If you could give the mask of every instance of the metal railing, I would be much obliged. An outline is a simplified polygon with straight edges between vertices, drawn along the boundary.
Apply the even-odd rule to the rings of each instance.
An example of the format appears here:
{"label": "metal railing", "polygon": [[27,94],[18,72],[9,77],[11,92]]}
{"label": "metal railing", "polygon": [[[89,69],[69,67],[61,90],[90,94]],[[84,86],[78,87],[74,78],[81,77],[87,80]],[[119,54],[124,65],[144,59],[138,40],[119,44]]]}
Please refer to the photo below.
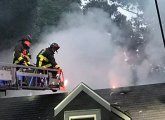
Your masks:
{"label": "metal railing", "polygon": [[[50,85],[52,80],[53,80],[54,86],[58,86],[59,82],[58,84],[59,80],[57,79],[52,77],[52,74],[49,73],[56,72],[59,70],[55,69],[43,68],[31,66],[18,65],[7,63],[1,63],[0,61],[0,81],[5,83],[0,85],[0,89],[2,90],[3,89],[7,90],[5,89],[50,89],[49,86]],[[24,80],[20,79],[21,77],[27,80],[28,80],[27,85],[24,86],[22,82]],[[44,84],[43,85],[39,85],[38,83],[38,79],[39,81],[43,80]]]}

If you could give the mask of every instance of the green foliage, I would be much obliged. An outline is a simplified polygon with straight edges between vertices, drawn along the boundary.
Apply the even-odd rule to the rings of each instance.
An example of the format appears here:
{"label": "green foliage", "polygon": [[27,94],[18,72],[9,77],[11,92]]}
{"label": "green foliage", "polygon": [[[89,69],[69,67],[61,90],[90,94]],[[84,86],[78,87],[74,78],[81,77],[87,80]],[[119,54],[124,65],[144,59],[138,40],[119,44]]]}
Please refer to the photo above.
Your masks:
{"label": "green foliage", "polygon": [[[146,25],[146,27],[140,27],[145,24],[144,23],[143,15],[138,15],[138,13],[133,13],[135,12],[130,11],[130,7],[131,9],[132,5],[137,6],[137,7],[139,11],[143,11],[143,7],[145,7],[141,4],[145,3],[139,0],[111,0],[111,2],[116,2],[110,5],[109,5],[107,1],[99,0],[90,0],[91,2],[87,4],[84,8],[85,13],[86,12],[92,8],[98,8],[102,9],[109,14],[109,15],[111,19],[113,15],[113,19],[110,20],[117,25],[122,32],[121,33],[122,40],[117,40],[115,41],[116,43],[124,48],[127,48],[127,50],[132,51],[136,56],[136,51],[137,49],[143,51],[146,42],[148,38],[147,38],[146,34],[148,33],[148,29]],[[130,20],[127,20],[125,15],[124,15],[118,11],[118,7],[122,8],[127,11],[137,15],[137,17]],[[140,61],[132,61],[131,64],[138,64],[143,60],[138,60]],[[112,38],[115,39],[117,37],[112,35]]]}
{"label": "green foliage", "polygon": [[57,26],[61,16],[64,12],[68,12],[72,11],[71,4],[75,2],[80,5],[80,0],[1,0],[0,3],[0,46],[1,44],[0,50],[5,49],[7,49],[18,41],[23,36],[27,34],[31,34],[33,37],[33,43],[37,42],[38,39],[45,26]]}
{"label": "green foliage", "polygon": [[93,8],[100,8],[104,10],[106,12],[111,16],[116,10],[117,12],[117,6],[114,5],[110,6],[107,4],[107,1],[96,1],[94,0],[92,1],[85,6],[84,9],[85,13],[88,9]]}
{"label": "green foliage", "polygon": [[24,35],[27,34],[31,34],[33,31],[34,27],[34,19],[36,16],[35,11],[36,1],[32,0],[1,0],[0,3],[0,46],[0,50],[4,49],[8,49],[9,48]]}
{"label": "green foliage", "polygon": [[70,5],[77,0],[41,0],[43,1],[39,0],[38,3],[37,9],[38,11],[37,10],[38,16],[38,25],[42,28],[44,26],[58,25],[61,15],[65,12],[70,12],[71,10]]}

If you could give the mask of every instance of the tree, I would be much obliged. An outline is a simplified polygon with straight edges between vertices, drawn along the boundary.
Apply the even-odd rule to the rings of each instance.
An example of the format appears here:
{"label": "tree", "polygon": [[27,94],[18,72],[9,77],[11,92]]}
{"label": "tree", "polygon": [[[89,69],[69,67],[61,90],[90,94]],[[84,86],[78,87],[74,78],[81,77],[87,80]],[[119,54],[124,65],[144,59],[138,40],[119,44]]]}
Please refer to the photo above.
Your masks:
{"label": "tree", "polygon": [[[126,51],[130,52],[128,54],[128,55],[130,54],[137,58],[136,61],[134,58],[133,60],[129,59],[129,64],[140,64],[146,57],[144,50],[143,52],[147,39],[146,33],[147,35],[148,33],[148,29],[146,24],[145,26],[143,15],[135,12],[130,9],[132,5],[136,5],[137,7],[137,11],[142,11],[144,7],[141,5],[145,2],[142,2],[138,0],[131,0],[133,1],[127,0],[111,0],[111,4],[108,4],[108,1],[98,0],[90,0],[90,2],[85,6],[84,7],[84,12],[86,12],[92,8],[100,8],[104,10],[104,11],[108,13],[111,19],[119,28],[122,32],[121,36],[122,36],[123,39],[122,40],[118,40],[117,39],[116,44],[121,46],[122,47],[127,49]],[[130,12],[137,15],[137,17],[130,20],[127,20],[127,17],[123,14],[118,11],[118,9],[119,7],[124,10],[128,12]],[[115,39],[116,36],[111,36]],[[140,55],[139,52],[139,50],[140,51]],[[141,56],[140,58],[139,55]],[[138,57],[137,55],[138,54]]]}

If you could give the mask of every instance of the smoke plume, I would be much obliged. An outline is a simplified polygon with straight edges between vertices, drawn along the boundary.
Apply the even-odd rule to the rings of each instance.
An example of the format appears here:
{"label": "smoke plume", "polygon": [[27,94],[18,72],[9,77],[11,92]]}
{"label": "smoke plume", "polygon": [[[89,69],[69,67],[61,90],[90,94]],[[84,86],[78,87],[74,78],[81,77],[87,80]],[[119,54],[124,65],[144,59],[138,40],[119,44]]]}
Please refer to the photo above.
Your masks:
{"label": "smoke plume", "polygon": [[[114,41],[119,40],[126,44],[131,44],[123,40],[127,40],[121,37],[122,32],[117,26],[112,23],[108,14],[100,9],[92,9],[85,14],[82,14],[82,12],[71,12],[67,14],[63,14],[60,23],[57,27],[45,27],[45,32],[41,35],[38,43],[32,46],[31,53],[32,51],[32,60],[34,64],[36,61],[36,56],[41,49],[49,47],[52,42],[56,42],[60,45],[60,49],[58,50],[58,54],[55,54],[55,58],[57,62],[64,71],[65,78],[68,82],[67,89],[71,90],[81,82],[85,83],[94,89],[98,89],[114,87],[120,87],[125,86],[156,83],[163,82],[164,72],[160,72],[160,66],[164,66],[164,50],[156,11],[154,1],[149,1],[144,11],[144,18],[149,27],[150,32],[148,41],[146,45],[145,52],[147,56],[140,65],[128,65],[126,61],[127,57],[124,49],[121,45],[116,45]],[[4,51],[1,55],[0,58],[2,62],[6,62],[8,60],[10,63],[12,57],[7,58],[3,56],[8,54],[8,51]],[[159,0],[160,9],[161,15],[163,15],[163,10],[164,0]],[[165,18],[162,16],[162,24]],[[132,51],[127,51],[127,53],[132,53]],[[155,70],[155,74],[151,73]],[[11,54],[8,56],[12,56]],[[159,69],[156,68],[159,67]]]}

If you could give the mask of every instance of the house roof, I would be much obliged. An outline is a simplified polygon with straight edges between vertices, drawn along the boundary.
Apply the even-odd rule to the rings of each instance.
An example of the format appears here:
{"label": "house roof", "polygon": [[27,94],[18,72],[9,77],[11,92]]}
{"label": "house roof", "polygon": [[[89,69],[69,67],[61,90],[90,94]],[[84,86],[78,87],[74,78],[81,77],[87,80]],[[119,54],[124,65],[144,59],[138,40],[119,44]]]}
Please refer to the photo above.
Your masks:
{"label": "house roof", "polygon": [[165,117],[165,83],[158,83],[160,84],[155,84],[136,86],[127,87],[112,89],[105,89],[95,90],[95,92],[101,96],[107,101],[112,104],[110,105],[121,110],[125,113],[129,115],[130,115],[133,120],[152,120],[154,119],[159,120],[163,120]]}
{"label": "house roof", "polygon": [[[82,90],[89,95],[90,93],[90,96],[94,96],[94,100],[99,99],[101,105],[110,105],[109,109],[113,111],[115,110],[120,110],[126,114],[128,114],[134,120],[163,120],[165,117],[165,83],[161,83],[159,84],[143,85],[139,86],[135,86],[127,87],[112,89],[106,89],[92,90],[87,86],[84,83],[79,89],[75,87],[75,91],[77,89],[81,91]],[[54,120],[54,107],[59,105],[59,103],[65,99],[63,98],[67,98],[68,94],[69,93],[61,93],[57,94],[53,94],[41,95],[25,97],[4,98],[0,98],[0,118],[3,118],[3,120],[7,120],[17,118],[27,120],[31,119],[32,120],[43,119]],[[71,94],[70,96],[74,97],[75,93],[73,95]],[[115,109],[113,110],[113,108],[117,108]],[[87,92],[84,91],[86,90]]]}
{"label": "house roof", "polygon": [[113,112],[122,118],[126,120],[130,120],[131,118],[123,113],[119,110],[111,106],[109,102],[108,102],[96,93],[90,88],[86,85],[86,84],[82,83],[78,85],[69,95],[54,108],[55,112],[54,115],[55,113],[55,117],[61,110],[62,112],[62,109],[68,105],[66,104],[69,104],[77,95],[83,91],[84,92],[94,99],[96,101],[106,108],[108,110]]}
{"label": "house roof", "polygon": [[7,120],[44,120],[55,120],[54,115],[54,106],[58,105],[67,95],[67,93],[57,93],[55,94],[37,95],[33,96],[19,97],[1,98],[0,99],[0,119]]}

